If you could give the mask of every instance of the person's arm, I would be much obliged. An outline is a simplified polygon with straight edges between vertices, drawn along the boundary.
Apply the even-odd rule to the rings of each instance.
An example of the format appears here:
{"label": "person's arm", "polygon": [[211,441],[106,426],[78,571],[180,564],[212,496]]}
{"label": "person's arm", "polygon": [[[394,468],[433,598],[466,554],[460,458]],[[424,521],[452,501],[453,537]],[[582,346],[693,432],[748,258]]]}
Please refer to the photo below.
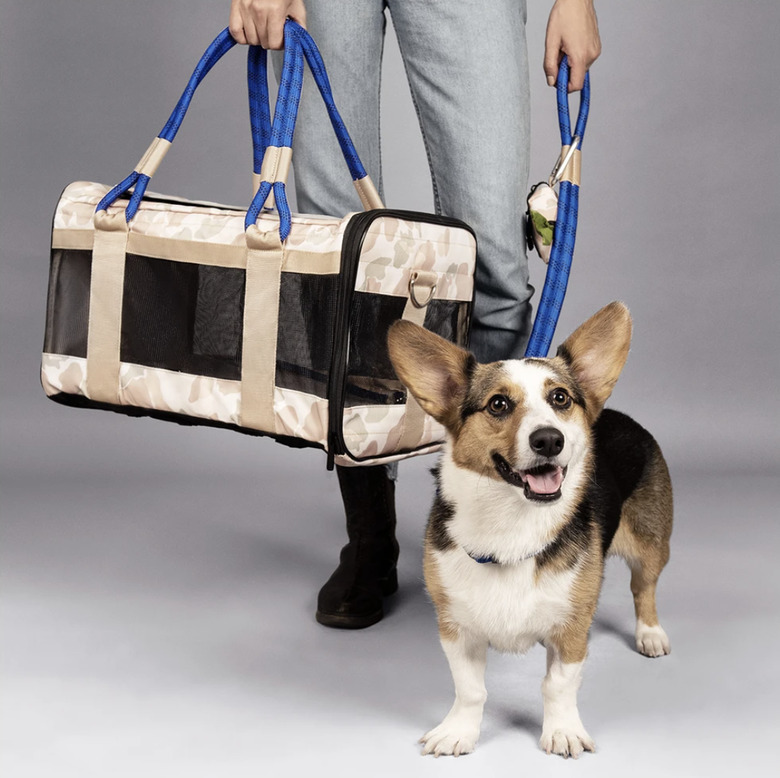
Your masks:
{"label": "person's arm", "polygon": [[231,0],[229,27],[230,33],[239,44],[259,45],[267,49],[282,49],[284,41],[283,33],[285,20],[289,17],[305,27],[306,21],[306,12],[303,0]]}
{"label": "person's arm", "polygon": [[570,68],[569,77],[569,92],[582,89],[586,72],[601,53],[601,44],[596,15],[592,0],[556,0],[550,14],[547,27],[545,46],[544,68],[549,86],[555,84],[560,63],[563,55],[567,55]]}

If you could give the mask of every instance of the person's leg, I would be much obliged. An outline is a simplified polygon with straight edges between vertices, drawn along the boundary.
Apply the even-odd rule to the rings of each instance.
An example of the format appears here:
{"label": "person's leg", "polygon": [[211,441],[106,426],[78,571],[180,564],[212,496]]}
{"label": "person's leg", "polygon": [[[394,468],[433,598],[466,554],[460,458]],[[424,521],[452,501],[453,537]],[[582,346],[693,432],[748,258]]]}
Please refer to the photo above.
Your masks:
{"label": "person's leg", "polygon": [[[328,75],[336,105],[364,166],[381,193],[380,106],[381,64],[385,30],[384,0],[307,0],[307,28],[321,52]],[[337,215],[363,210],[319,92],[309,70],[305,68],[304,84],[295,132],[292,157],[298,211],[302,213]],[[280,61],[278,55],[274,62],[278,74]]]}
{"label": "person's leg", "polygon": [[[383,598],[397,590],[396,563],[399,549],[395,538],[394,471],[382,466],[353,468],[336,467],[345,512],[348,542],[341,552],[339,566],[319,592],[316,619],[326,626],[344,628],[364,628],[383,618]],[[381,193],[381,168],[379,122],[379,96],[385,24],[383,0],[308,0],[307,5],[307,28],[321,51],[337,106],[365,168]],[[293,165],[296,189],[297,210],[304,213],[338,215],[361,210],[361,205],[317,87],[307,68],[293,146]],[[278,71],[280,60],[278,56],[274,63]]]}
{"label": "person's leg", "polygon": [[523,227],[530,149],[530,107],[525,29],[525,1],[503,0],[490,4],[489,10],[468,0],[389,0],[388,4],[422,128],[431,169],[436,207],[441,213],[462,219],[476,230],[478,249],[475,307],[471,331],[471,347],[481,362],[522,356],[530,332],[532,288],[529,284]]}
{"label": "person's leg", "polygon": [[346,516],[348,543],[341,551],[339,565],[319,593],[316,614],[317,621],[326,626],[350,629],[365,628],[383,619],[383,598],[394,593],[398,587],[396,567],[399,549],[395,536],[396,517],[394,497],[395,485],[384,466],[367,467],[337,467],[337,474]]}

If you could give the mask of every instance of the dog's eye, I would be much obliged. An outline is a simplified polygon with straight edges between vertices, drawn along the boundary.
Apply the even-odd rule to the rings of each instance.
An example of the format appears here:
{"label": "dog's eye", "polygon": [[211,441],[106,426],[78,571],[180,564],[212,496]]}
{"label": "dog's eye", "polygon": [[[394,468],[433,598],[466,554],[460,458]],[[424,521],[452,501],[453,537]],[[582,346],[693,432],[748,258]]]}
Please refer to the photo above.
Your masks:
{"label": "dog's eye", "polygon": [[487,407],[490,413],[495,416],[503,416],[510,410],[511,406],[509,399],[503,395],[494,395],[489,401]]}
{"label": "dog's eye", "polygon": [[564,409],[568,408],[572,402],[572,398],[564,388],[556,388],[549,394],[549,401],[555,408]]}

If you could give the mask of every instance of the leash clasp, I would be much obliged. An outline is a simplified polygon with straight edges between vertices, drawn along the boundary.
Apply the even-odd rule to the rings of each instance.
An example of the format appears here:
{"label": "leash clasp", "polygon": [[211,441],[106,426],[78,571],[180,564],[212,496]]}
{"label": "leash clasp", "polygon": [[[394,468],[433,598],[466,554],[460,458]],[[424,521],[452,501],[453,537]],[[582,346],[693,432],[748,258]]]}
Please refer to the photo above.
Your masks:
{"label": "leash clasp", "polygon": [[562,151],[558,158],[548,179],[548,183],[550,187],[555,187],[560,181],[562,176],[573,156],[580,146],[581,138],[579,135],[575,135],[565,156]]}

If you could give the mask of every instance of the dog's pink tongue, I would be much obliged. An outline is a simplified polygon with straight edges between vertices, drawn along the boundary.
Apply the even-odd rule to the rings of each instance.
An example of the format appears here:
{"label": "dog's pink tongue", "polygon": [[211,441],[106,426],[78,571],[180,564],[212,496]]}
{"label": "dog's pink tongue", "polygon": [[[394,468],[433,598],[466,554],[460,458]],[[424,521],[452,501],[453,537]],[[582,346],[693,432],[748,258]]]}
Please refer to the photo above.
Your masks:
{"label": "dog's pink tongue", "polygon": [[530,489],[537,494],[554,494],[560,489],[563,478],[561,467],[555,470],[538,475],[527,473],[526,476]]}

